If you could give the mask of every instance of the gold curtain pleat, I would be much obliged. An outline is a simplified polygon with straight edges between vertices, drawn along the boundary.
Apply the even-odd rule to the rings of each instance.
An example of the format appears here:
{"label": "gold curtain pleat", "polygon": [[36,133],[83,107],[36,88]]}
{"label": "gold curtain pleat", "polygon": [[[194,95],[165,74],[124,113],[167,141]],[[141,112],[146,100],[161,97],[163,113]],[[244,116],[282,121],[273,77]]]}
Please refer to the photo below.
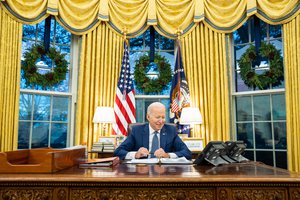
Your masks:
{"label": "gold curtain pleat", "polygon": [[300,12],[300,4],[299,0],[232,0],[228,1],[212,0],[91,0],[87,1],[71,0],[30,0],[26,1],[6,0],[0,2],[6,8],[5,10],[17,20],[26,23],[36,23],[46,18],[49,14],[55,15],[60,24],[73,34],[82,35],[95,29],[100,23],[100,21],[105,21],[109,23],[109,27],[117,33],[121,35],[125,28],[129,38],[135,37],[143,33],[149,25],[154,25],[157,31],[164,36],[175,39],[175,33],[177,29],[183,30],[183,36],[188,34],[201,22],[205,23],[210,29],[224,33],[229,33],[234,31],[240,27],[247,19],[253,15],[257,15],[262,20],[270,24],[283,24],[295,18]]}
{"label": "gold curtain pleat", "polygon": [[158,25],[156,26],[155,27],[158,32],[162,35],[166,37],[168,37],[175,38],[177,29],[183,30],[184,34],[184,35],[192,29],[195,25],[196,24],[193,24],[194,17],[195,3],[194,1],[186,0],[174,0],[170,1],[162,0],[157,0],[156,3],[157,15]]}
{"label": "gold curtain pleat", "polygon": [[229,55],[228,49],[228,45],[226,45],[226,38],[224,33],[217,33],[210,29],[201,22],[189,35],[182,39],[182,51],[183,63],[190,91],[192,106],[200,107],[200,111],[203,117],[203,124],[194,127],[192,137],[199,137],[204,139],[205,143],[214,140],[220,140],[224,141],[229,140],[230,136],[230,104],[229,106],[230,98],[229,81],[230,79],[228,69],[229,69],[227,56]]}
{"label": "gold curtain pleat", "polygon": [[98,16],[100,4],[99,0],[78,1],[68,0],[59,0],[58,2],[59,14],[56,18],[59,23],[65,28],[74,34],[80,34],[80,35],[84,34],[93,30],[97,27],[99,23]]}
{"label": "gold curtain pleat", "polygon": [[0,72],[0,151],[9,151],[17,149],[18,123],[19,99],[20,71],[21,50],[22,34],[22,24],[19,23],[12,19],[5,13],[0,6]]}
{"label": "gold curtain pleat", "polygon": [[284,41],[284,59],[285,73],[286,105],[287,134],[288,164],[288,169],[292,171],[300,172],[300,123],[300,68],[299,70],[300,62],[300,14],[295,19],[290,22],[283,25]]}
{"label": "gold curtain pleat", "polygon": [[147,23],[148,6],[148,1],[142,0],[130,0],[132,1],[124,0],[115,0],[113,1],[109,1],[109,21],[113,28],[113,30],[116,30],[121,35],[125,28],[126,29],[128,38],[129,37],[134,37],[141,34],[142,33],[148,28]]}
{"label": "gold curtain pleat", "polygon": [[[121,66],[121,62],[123,50],[123,38],[119,36],[109,29],[106,23],[101,23],[95,30],[82,36],[81,55],[79,75],[79,80],[76,120],[75,141],[75,145],[86,144],[90,150],[93,143],[97,141],[101,132],[101,126],[97,124],[92,123],[93,116],[97,106],[106,106],[113,107],[115,98],[117,83]],[[111,131],[111,126],[108,126],[106,135],[110,135]]]}

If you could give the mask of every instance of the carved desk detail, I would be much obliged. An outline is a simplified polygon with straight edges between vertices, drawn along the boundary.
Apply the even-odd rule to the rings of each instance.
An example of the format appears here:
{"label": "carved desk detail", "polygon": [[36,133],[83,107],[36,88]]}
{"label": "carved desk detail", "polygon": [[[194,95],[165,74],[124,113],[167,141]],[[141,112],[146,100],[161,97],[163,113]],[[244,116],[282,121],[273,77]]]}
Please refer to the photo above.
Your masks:
{"label": "carved desk detail", "polygon": [[154,199],[179,200],[196,200],[200,199],[211,200],[219,199],[222,200],[286,200],[300,200],[300,175],[286,170],[279,169],[264,165],[255,163],[248,163],[246,164],[237,164],[215,167],[211,166],[175,165],[166,166],[162,165],[150,165],[142,166],[121,164],[115,168],[82,169],[75,167],[52,174],[0,174],[0,200],[84,200],[88,199],[103,200],[117,200],[122,199],[127,200],[150,200]]}

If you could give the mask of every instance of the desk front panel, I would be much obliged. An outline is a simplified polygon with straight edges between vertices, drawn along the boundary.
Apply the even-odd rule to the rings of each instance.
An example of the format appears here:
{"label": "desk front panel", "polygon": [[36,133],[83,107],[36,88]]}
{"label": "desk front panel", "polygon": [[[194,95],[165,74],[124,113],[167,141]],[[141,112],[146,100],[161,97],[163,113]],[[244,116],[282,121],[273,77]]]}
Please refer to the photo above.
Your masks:
{"label": "desk front panel", "polygon": [[57,199],[61,200],[74,199],[78,200],[83,199],[238,199],[263,199],[300,199],[300,175],[283,170],[255,163],[249,163],[247,164],[233,164],[215,167],[211,166],[203,166],[181,165],[177,166],[165,165],[137,165],[121,164],[113,168],[82,169],[75,167],[52,174],[0,174],[0,199]]}

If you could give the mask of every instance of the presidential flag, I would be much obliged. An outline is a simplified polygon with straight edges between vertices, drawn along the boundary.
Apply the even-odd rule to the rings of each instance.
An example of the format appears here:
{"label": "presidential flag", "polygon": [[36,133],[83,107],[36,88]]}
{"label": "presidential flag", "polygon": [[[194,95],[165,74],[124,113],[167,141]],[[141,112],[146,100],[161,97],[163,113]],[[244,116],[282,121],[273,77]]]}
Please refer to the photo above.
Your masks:
{"label": "presidential flag", "polygon": [[185,77],[181,56],[181,50],[179,41],[177,41],[177,47],[176,60],[175,64],[173,77],[172,82],[172,86],[170,94],[170,122],[173,123],[177,124],[178,134],[190,134],[190,126],[188,125],[180,125],[179,122],[181,114],[182,108],[191,106],[190,105],[190,98],[188,85]]}
{"label": "presidential flag", "polygon": [[120,76],[118,82],[115,100],[114,109],[116,120],[116,124],[113,124],[113,134],[118,135],[123,135],[127,136],[127,130],[128,124],[137,122],[136,121],[135,98],[135,92],[134,90],[132,77],[130,73],[130,69],[129,54],[127,41],[125,41],[124,44],[124,50],[121,69]]}

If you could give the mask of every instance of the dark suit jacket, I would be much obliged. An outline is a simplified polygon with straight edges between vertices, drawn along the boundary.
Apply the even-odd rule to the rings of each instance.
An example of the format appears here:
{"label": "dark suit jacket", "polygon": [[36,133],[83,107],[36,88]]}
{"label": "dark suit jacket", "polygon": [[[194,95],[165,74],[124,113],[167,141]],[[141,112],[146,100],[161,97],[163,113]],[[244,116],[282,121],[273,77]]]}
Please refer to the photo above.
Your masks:
{"label": "dark suit jacket", "polygon": [[[148,149],[149,151],[149,125],[147,122],[146,124],[134,126],[131,133],[126,139],[125,141],[121,143],[119,147],[115,150],[114,155],[114,156],[118,156],[121,160],[125,158],[127,153],[131,151],[138,151],[139,147],[144,147]],[[192,157],[191,151],[190,151],[182,140],[178,136],[176,131],[176,127],[169,125],[165,124],[161,130],[160,133],[160,147],[163,148],[166,153],[174,153],[179,157],[186,157],[187,159],[191,159]]]}

